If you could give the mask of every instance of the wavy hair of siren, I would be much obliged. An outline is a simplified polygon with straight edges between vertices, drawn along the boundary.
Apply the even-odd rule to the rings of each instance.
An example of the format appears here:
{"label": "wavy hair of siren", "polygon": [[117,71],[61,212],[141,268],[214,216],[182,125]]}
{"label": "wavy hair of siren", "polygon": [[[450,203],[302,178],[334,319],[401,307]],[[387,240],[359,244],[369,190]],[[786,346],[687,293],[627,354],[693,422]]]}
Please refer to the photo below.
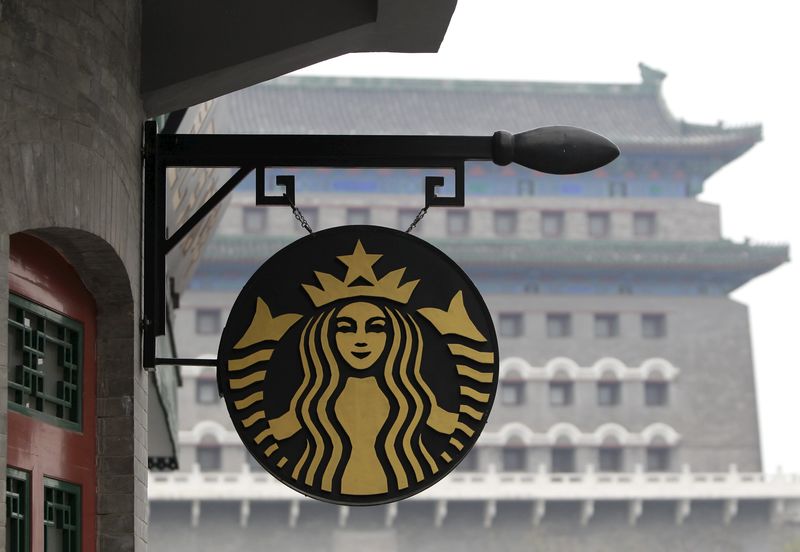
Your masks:
{"label": "wavy hair of siren", "polygon": [[[422,331],[412,316],[391,307],[381,307],[390,323],[390,340],[382,356],[385,360],[379,384],[390,399],[391,412],[379,434],[385,436],[379,445],[389,464],[385,467],[390,489],[403,490],[409,486],[409,480],[420,482],[429,474],[437,473],[438,467],[422,440],[422,429],[435,400],[434,394],[421,375],[423,348]],[[335,348],[331,346],[333,330],[331,323],[339,309],[332,308],[311,318],[302,331],[299,346],[303,378],[289,405],[307,430],[306,446],[292,473],[292,478],[327,492],[337,491],[334,487],[336,476],[347,460],[350,448],[349,440],[336,419],[330,413],[343,382]]]}

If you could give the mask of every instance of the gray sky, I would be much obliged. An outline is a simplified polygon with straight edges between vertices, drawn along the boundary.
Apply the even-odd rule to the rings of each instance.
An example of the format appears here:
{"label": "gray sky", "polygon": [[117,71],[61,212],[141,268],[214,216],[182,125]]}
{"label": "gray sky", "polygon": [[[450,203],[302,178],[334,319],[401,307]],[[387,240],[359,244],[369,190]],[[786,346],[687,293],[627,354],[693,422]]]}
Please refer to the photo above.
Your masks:
{"label": "gray sky", "polygon": [[[299,74],[602,82],[639,82],[638,61],[667,72],[664,92],[669,107],[675,115],[692,122],[738,124],[761,122],[764,126],[764,141],[711,178],[701,199],[722,206],[724,236],[739,240],[749,236],[753,241],[790,243],[794,256],[800,252],[799,177],[793,161],[798,158],[796,130],[800,120],[799,36],[797,26],[800,4],[789,0],[738,1],[706,0],[639,1],[627,0],[536,2],[529,0],[460,0],[439,54],[354,54],[303,69]],[[800,345],[800,263],[792,263],[759,278],[737,291],[733,297],[750,307],[765,470],[783,469],[800,473]]]}

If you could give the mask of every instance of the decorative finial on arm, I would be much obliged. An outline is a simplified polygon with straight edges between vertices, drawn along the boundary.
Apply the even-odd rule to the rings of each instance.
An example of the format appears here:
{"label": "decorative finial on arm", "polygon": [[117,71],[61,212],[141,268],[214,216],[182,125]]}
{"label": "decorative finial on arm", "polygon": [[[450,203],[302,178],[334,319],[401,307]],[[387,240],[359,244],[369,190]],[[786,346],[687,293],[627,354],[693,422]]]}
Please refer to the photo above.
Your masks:
{"label": "decorative finial on arm", "polygon": [[614,143],[599,134],[581,128],[568,126],[547,126],[513,135],[506,131],[495,131],[492,140],[493,161],[499,165],[506,165],[513,162],[532,169],[551,174],[573,174],[585,172],[599,168],[611,162],[619,156],[620,150]]}

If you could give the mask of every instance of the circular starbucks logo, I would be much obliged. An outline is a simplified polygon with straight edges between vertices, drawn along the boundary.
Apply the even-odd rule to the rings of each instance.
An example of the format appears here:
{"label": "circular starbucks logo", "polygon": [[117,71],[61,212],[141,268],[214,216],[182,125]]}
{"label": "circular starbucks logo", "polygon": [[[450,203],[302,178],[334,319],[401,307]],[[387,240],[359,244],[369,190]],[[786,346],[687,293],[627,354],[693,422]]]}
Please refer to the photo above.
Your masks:
{"label": "circular starbucks logo", "polygon": [[375,226],[346,226],[318,232],[294,242],[265,262],[245,285],[233,307],[220,341],[218,384],[236,428],[249,452],[276,478],[308,496],[341,504],[379,504],[401,499],[425,489],[446,475],[471,449],[484,425],[495,395],[498,372],[497,340],[489,313],[475,286],[455,263],[427,242],[402,232]]}

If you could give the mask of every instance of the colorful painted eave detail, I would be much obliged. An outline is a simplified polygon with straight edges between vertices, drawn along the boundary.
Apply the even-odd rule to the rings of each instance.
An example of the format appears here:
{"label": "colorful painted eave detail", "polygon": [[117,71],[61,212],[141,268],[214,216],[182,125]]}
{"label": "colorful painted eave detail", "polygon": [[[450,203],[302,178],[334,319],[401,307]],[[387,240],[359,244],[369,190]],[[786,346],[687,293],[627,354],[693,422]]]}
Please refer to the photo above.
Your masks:
{"label": "colorful painted eave detail", "polygon": [[[761,245],[735,242],[724,240],[709,242],[622,241],[606,240],[505,240],[477,239],[432,239],[432,243],[462,265],[475,265],[514,266],[535,265],[539,267],[574,266],[621,268],[630,267],[663,267],[667,269],[718,269],[728,271],[742,270],[755,275],[767,272],[789,260],[789,250],[787,245]],[[294,239],[289,237],[239,236],[218,236],[210,243],[204,258],[205,263],[223,262],[228,263],[257,263],[275,253]]]}

